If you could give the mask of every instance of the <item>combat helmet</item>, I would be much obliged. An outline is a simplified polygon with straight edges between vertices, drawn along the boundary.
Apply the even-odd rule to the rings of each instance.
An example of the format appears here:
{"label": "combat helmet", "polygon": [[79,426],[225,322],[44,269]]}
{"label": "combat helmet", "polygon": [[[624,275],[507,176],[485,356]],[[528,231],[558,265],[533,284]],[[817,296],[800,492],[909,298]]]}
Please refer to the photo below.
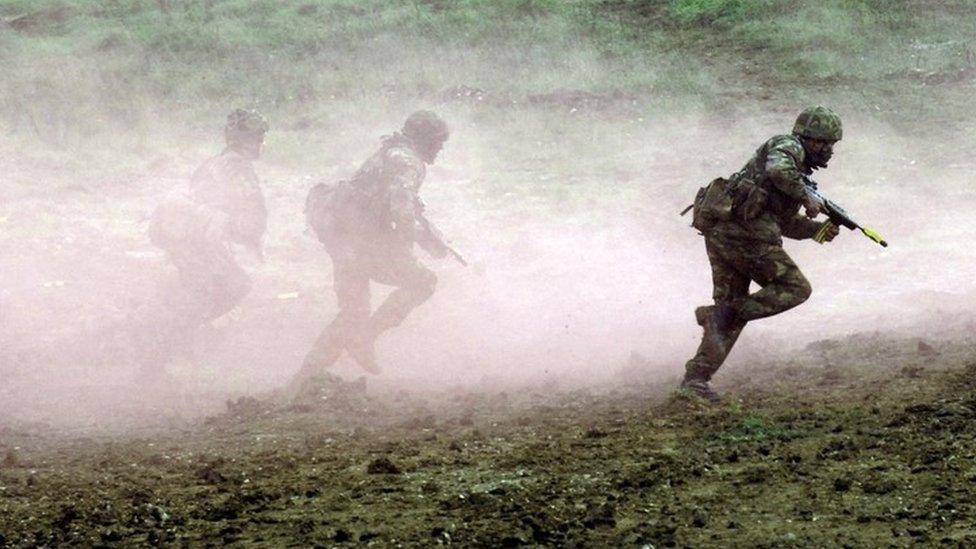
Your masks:
{"label": "combat helmet", "polygon": [[826,141],[838,141],[842,139],[843,131],[840,117],[830,109],[819,105],[806,109],[798,115],[794,125],[793,132],[797,136]]}
{"label": "combat helmet", "polygon": [[427,143],[436,143],[440,144],[446,141],[449,136],[449,130],[447,124],[434,112],[427,110],[419,110],[410,115],[405,122],[402,129],[402,134],[412,140]]}
{"label": "combat helmet", "polygon": [[227,118],[227,123],[225,127],[225,136],[226,140],[229,145],[240,143],[248,138],[261,137],[268,131],[269,125],[267,121],[258,111],[238,108],[229,114]]}

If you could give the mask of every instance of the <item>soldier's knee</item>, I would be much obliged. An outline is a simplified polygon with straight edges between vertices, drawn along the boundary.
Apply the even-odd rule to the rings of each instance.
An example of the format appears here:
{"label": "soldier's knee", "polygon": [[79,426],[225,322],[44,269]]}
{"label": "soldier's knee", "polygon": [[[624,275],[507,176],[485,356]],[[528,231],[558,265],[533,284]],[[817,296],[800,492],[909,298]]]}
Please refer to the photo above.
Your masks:
{"label": "soldier's knee", "polygon": [[367,303],[367,307],[357,306],[348,306],[341,309],[336,317],[333,321],[332,325],[339,329],[347,329],[359,327],[367,322],[370,316],[370,310]]}
{"label": "soldier's knee", "polygon": [[414,270],[403,282],[401,287],[412,295],[417,302],[422,302],[432,296],[436,288],[438,279],[435,273],[425,268]]}
{"label": "soldier's knee", "polygon": [[241,273],[231,279],[229,286],[229,297],[236,307],[253,289],[253,283],[249,276],[243,273]]}
{"label": "soldier's knee", "polygon": [[431,297],[435,292],[438,280],[437,276],[432,271],[426,270],[417,279],[415,283],[415,292],[419,299],[425,300]]}
{"label": "soldier's knee", "polygon": [[812,294],[812,287],[808,280],[801,274],[799,274],[792,282],[790,289],[790,293],[793,299],[793,306],[799,305],[808,300]]}

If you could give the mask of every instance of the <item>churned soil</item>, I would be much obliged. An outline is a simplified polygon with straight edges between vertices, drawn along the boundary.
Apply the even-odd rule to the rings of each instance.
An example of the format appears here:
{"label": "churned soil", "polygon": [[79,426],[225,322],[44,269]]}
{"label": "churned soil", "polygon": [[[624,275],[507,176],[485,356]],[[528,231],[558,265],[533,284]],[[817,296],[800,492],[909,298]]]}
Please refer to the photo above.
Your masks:
{"label": "churned soil", "polygon": [[0,546],[132,544],[186,545],[203,543],[329,546],[341,545],[422,546],[445,544],[492,546],[555,545],[751,546],[755,547],[973,545],[976,469],[976,354],[966,342],[931,342],[867,335],[816,343],[786,360],[736,368],[719,376],[726,402],[714,406],[670,390],[670,382],[635,382],[589,389],[496,391],[433,394],[372,392],[366,384],[331,378],[316,379],[296,396],[241,399],[227,403],[226,411],[197,424],[140,434],[79,436],[11,425],[0,432]]}

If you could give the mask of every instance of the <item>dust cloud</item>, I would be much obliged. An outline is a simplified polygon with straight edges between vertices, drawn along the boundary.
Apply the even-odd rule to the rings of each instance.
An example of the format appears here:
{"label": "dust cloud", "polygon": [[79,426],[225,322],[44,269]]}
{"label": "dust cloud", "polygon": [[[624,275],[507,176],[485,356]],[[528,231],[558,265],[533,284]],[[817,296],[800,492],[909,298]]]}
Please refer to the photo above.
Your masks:
{"label": "dust cloud", "polygon": [[[219,151],[222,116],[235,105],[216,105],[207,112],[208,129],[185,132],[152,116],[129,135],[123,130],[58,149],[17,135],[1,148],[0,173],[21,173],[47,150],[71,166],[100,144],[138,139],[142,153],[107,180],[82,171],[67,177],[51,158],[30,169],[34,183],[29,188],[8,186],[0,210],[3,249],[0,276],[0,420],[76,426],[141,425],[187,420],[220,410],[227,397],[265,394],[286,382],[336,309],[327,254],[304,230],[301,205],[312,182],[346,177],[414,107],[433,107],[452,125],[453,135],[422,189],[432,219],[471,263],[470,267],[424,259],[439,275],[438,292],[398,329],[381,337],[377,352],[385,373],[368,381],[377,391],[504,390],[530,385],[548,390],[619,383],[636,375],[646,381],[676,378],[698,343],[692,308],[710,300],[710,275],[701,240],[678,213],[705,181],[737,171],[765,138],[788,131],[801,105],[767,105],[756,99],[731,109],[643,114],[636,108],[585,109],[570,105],[490,107],[438,100],[380,105],[367,98],[342,110],[367,114],[308,128],[294,125],[294,115],[268,112],[272,125],[263,159],[256,164],[271,210],[266,264],[238,252],[255,288],[238,310],[199,331],[194,347],[169,366],[175,383],[165,388],[139,386],[122,331],[136,312],[174,272],[145,235],[144,214],[165,190],[180,183],[205,156]],[[847,230],[834,243],[788,242],[786,246],[814,285],[813,298],[794,311],[749,325],[728,369],[762,353],[789,352],[816,340],[863,332],[897,330],[926,337],[947,336],[970,327],[976,260],[969,238],[975,233],[970,159],[947,159],[943,151],[959,142],[941,143],[889,127],[827,95],[818,102],[837,105],[847,127],[829,170],[816,174],[823,191],[892,243],[886,250]],[[349,379],[363,374],[345,358],[332,372]],[[331,107],[324,99],[307,110],[325,112]],[[74,181],[51,188],[45,181]],[[166,129],[145,130],[156,121]]]}

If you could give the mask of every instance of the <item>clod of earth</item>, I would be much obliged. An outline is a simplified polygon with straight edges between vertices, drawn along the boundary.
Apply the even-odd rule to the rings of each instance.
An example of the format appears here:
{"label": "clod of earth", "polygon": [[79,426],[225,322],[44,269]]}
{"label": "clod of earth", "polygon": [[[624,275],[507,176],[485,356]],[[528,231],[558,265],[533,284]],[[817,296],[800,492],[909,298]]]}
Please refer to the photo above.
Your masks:
{"label": "clod of earth", "polygon": [[367,469],[367,474],[384,474],[397,475],[401,473],[400,468],[395,465],[390,459],[384,456],[375,459],[368,464]]}

